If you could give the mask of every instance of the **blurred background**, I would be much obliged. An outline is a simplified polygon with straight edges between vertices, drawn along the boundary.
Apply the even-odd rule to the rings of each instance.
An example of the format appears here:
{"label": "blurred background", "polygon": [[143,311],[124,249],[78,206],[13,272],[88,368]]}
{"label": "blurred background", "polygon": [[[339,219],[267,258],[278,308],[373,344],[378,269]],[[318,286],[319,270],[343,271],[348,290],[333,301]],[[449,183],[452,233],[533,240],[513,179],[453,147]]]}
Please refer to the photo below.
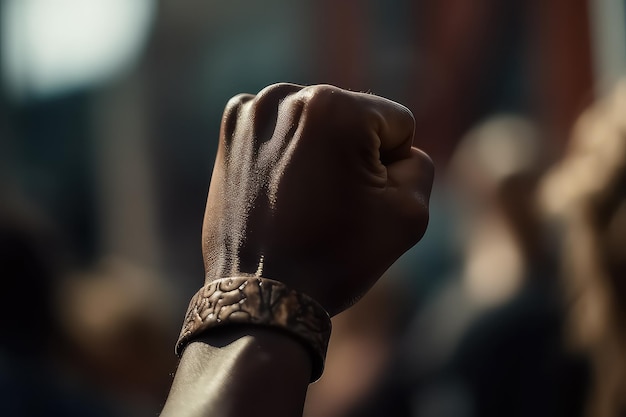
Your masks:
{"label": "blurred background", "polygon": [[434,158],[437,174],[430,227],[422,242],[395,265],[362,303],[336,318],[326,375],[310,389],[305,416],[618,416],[626,410],[626,286],[626,178],[626,92],[617,83],[626,72],[626,8],[624,0],[330,0],[202,1],[154,0],[0,0],[0,270],[1,286],[0,414],[22,416],[54,415],[155,416],[164,403],[176,364],[173,348],[187,302],[203,281],[200,232],[223,106],[237,92],[255,93],[270,83],[329,84],[384,96],[407,105],[416,117],[416,143]]}

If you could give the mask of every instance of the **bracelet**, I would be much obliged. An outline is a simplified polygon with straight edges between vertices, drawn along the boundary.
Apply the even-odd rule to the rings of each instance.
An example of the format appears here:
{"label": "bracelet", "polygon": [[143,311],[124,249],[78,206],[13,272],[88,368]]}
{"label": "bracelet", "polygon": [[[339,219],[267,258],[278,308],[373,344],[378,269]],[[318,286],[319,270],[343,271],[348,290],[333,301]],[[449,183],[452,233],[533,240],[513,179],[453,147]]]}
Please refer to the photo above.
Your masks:
{"label": "bracelet", "polygon": [[192,297],[175,350],[176,354],[180,357],[185,347],[193,338],[210,329],[231,324],[253,324],[280,329],[295,337],[308,349],[312,357],[312,383],[320,378],[322,374],[331,331],[331,320],[325,309],[309,296],[290,290],[283,284],[277,281],[256,277],[233,277],[215,280],[204,286]]}

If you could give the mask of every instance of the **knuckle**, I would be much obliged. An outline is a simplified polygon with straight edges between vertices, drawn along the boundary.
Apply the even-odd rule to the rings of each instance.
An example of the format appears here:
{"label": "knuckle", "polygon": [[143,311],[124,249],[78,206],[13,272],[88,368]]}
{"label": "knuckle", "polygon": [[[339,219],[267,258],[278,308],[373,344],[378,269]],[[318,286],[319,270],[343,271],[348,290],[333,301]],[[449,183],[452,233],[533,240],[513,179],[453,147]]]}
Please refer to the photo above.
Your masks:
{"label": "knuckle", "polygon": [[301,100],[309,107],[318,108],[327,108],[346,98],[347,92],[337,87],[326,84],[322,84],[320,85],[315,85],[306,87],[301,91],[300,96]]}
{"label": "knuckle", "polygon": [[225,116],[238,113],[240,108],[247,102],[253,99],[254,97],[252,94],[241,93],[234,96],[228,101],[225,107],[224,114]]}
{"label": "knuckle", "polygon": [[289,83],[276,83],[262,89],[256,96],[254,102],[254,111],[264,111],[268,108],[276,108],[280,102],[291,95],[300,91],[303,87],[298,85]]}
{"label": "knuckle", "polygon": [[239,115],[243,106],[254,98],[253,95],[242,93],[231,98],[227,103],[224,110],[221,127],[221,142],[224,144],[230,143],[234,137]]}
{"label": "knuckle", "polygon": [[282,118],[279,116],[281,112],[281,105],[283,112],[291,107],[286,107],[282,104],[303,88],[299,85],[287,83],[277,83],[269,86],[261,90],[256,96],[252,105],[250,117],[255,136],[260,142],[270,140],[273,136],[278,124],[280,124]]}
{"label": "knuckle", "polygon": [[355,102],[350,92],[331,85],[324,84],[306,87],[297,95],[297,99],[301,102],[308,120],[313,123],[321,123],[321,125],[328,127],[332,126],[336,128],[342,126],[350,125],[353,121],[354,115],[358,113],[355,109]]}
{"label": "knuckle", "polygon": [[398,105],[398,112],[402,114],[404,118],[408,121],[408,125],[409,125],[413,128],[414,128],[416,123],[414,114],[413,113],[409,108],[403,105],[399,104]]}

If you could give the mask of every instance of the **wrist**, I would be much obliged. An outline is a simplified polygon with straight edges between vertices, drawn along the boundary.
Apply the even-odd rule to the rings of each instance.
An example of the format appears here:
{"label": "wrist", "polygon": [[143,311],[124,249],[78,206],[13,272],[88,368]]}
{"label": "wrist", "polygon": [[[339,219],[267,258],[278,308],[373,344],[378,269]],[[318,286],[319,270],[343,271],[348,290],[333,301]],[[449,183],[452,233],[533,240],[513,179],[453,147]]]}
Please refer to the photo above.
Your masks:
{"label": "wrist", "polygon": [[[288,335],[270,328],[255,326],[240,325],[217,328],[194,339],[185,349],[163,415],[168,415],[169,410],[176,410],[171,415],[209,415],[232,416],[257,415],[258,410],[273,410],[274,415],[301,415],[311,371],[311,361],[309,353],[303,345]],[[286,401],[275,401],[283,397]],[[246,381],[245,385],[237,381]]]}

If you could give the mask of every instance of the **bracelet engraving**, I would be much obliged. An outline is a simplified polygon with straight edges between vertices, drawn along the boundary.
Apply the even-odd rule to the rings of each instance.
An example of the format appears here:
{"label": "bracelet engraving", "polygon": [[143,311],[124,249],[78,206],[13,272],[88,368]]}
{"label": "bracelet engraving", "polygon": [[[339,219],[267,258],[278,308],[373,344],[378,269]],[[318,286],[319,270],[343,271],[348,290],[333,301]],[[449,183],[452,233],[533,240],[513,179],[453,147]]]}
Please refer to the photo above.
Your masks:
{"label": "bracelet engraving", "polygon": [[277,281],[256,277],[232,277],[213,281],[203,287],[192,297],[175,350],[177,355],[181,356],[185,346],[195,337],[212,328],[235,323],[260,325],[278,328],[297,338],[310,351],[313,361],[311,382],[318,380],[323,371],[325,358],[331,331],[330,317],[323,307],[306,295],[290,290],[283,284]]}

